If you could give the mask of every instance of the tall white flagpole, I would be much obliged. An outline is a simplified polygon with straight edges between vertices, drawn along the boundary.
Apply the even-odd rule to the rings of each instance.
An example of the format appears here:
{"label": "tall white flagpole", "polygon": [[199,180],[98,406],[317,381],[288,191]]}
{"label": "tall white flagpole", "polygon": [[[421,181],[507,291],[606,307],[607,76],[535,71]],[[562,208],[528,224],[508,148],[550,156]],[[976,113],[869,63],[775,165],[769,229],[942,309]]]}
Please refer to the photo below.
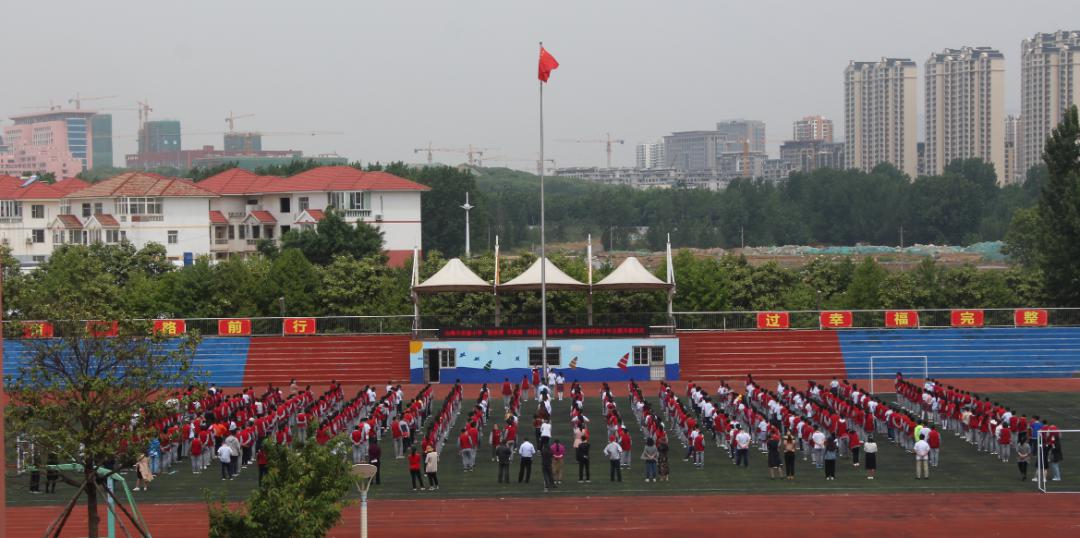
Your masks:
{"label": "tall white flagpole", "polygon": [[[547,373],[547,323],[546,300],[546,263],[545,228],[544,173],[542,166],[539,174],[540,184],[540,226],[541,290],[541,336],[542,372],[546,379]],[[543,89],[544,83],[541,79],[539,83],[540,90],[539,97],[539,111],[540,115],[539,130],[539,154],[540,162],[544,163],[544,139],[543,116]],[[543,50],[542,42],[540,42],[540,50]]]}

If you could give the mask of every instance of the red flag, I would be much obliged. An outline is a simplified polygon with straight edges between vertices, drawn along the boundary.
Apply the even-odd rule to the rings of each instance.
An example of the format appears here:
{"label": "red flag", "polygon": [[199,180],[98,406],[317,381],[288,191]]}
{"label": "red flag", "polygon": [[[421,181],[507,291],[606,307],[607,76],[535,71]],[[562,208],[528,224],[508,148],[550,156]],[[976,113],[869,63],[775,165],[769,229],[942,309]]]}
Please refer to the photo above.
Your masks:
{"label": "red flag", "polygon": [[547,82],[552,71],[558,68],[559,64],[554,57],[541,46],[540,50],[538,78],[543,82]]}
{"label": "red flag", "polygon": [[618,362],[618,366],[620,369],[627,370],[627,368],[629,357],[629,353],[628,353],[623,356],[622,356]]}

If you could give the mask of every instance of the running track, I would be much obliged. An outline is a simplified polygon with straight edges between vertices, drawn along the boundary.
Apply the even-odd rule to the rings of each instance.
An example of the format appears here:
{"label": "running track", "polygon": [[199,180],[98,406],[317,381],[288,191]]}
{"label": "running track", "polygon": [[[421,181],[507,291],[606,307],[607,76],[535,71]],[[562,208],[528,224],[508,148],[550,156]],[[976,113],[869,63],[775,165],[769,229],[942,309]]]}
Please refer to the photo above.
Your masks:
{"label": "running track", "polygon": [[[912,525],[918,523],[927,536],[965,535],[977,530],[982,536],[1063,536],[1080,534],[1080,503],[1073,495],[968,493],[912,494],[806,495],[722,495],[630,497],[553,497],[538,499],[372,500],[369,504],[369,528],[372,536],[478,536],[497,531],[518,536],[537,536],[561,530],[580,536],[612,535],[629,531],[635,536],[671,536],[672,532],[689,536],[715,536],[739,531],[761,536],[824,534],[831,536],[912,536]],[[209,528],[204,504],[171,504],[139,507],[151,526],[152,535],[160,538],[206,536]],[[60,507],[7,508],[6,537],[41,536],[44,526],[60,512]],[[359,506],[353,505],[346,510],[343,521],[329,536],[357,536],[359,532]],[[85,511],[75,511],[63,536],[85,536]]]}

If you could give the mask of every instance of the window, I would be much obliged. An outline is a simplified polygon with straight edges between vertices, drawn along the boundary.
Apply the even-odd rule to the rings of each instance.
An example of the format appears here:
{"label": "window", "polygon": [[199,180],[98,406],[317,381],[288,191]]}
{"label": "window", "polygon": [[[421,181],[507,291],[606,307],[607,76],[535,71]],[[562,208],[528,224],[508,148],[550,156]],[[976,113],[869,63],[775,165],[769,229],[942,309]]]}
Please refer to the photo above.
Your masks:
{"label": "window", "polygon": [[440,369],[451,368],[456,368],[456,349],[433,349],[432,352],[436,353],[439,359]]}
{"label": "window", "polygon": [[282,213],[286,213],[286,214],[291,212],[291,198],[284,197],[279,199],[280,211]]}
{"label": "window", "polygon": [[272,239],[274,236],[274,231],[275,227],[272,225],[266,225],[265,228],[264,234],[267,239]]}
{"label": "window", "polygon": [[239,225],[239,239],[243,240],[246,239],[247,230],[247,226],[243,225]]}
{"label": "window", "polygon": [[291,226],[287,225],[282,225],[281,228],[281,236],[283,236],[289,232],[291,230]]}
{"label": "window", "polygon": [[116,201],[116,213],[122,215],[158,215],[162,214],[162,203],[160,198],[140,197],[129,197],[125,198],[118,198]]}
{"label": "window", "polygon": [[260,229],[261,229],[259,225],[252,225],[251,228],[251,239],[259,239],[260,237]]}
{"label": "window", "polygon": [[32,256],[32,261],[35,263],[44,263],[46,260],[46,256],[42,255],[34,255],[36,256]]}
{"label": "window", "polygon": [[233,225],[229,225],[228,228],[228,239],[231,240],[235,239],[235,226]]}
{"label": "window", "polygon": [[59,214],[67,215],[71,213],[71,209],[70,202],[65,201],[60,203],[59,210]]}
{"label": "window", "polygon": [[122,242],[127,240],[126,233],[126,231],[122,230],[120,232],[120,241]]}
{"label": "window", "polygon": [[178,230],[168,230],[167,233],[167,240],[168,244],[178,244]]}
{"label": "window", "polygon": [[120,230],[106,230],[106,243],[116,243],[120,242]]}
{"label": "window", "polygon": [[31,218],[40,219],[44,218],[44,205],[31,205]]}
{"label": "window", "polygon": [[53,233],[53,244],[62,244],[64,237],[62,230],[55,230]]}
{"label": "window", "polygon": [[661,346],[635,346],[633,349],[633,365],[664,364],[664,354],[665,348]]}
{"label": "window", "polygon": [[95,202],[97,203],[94,203],[94,214],[102,214],[104,213],[103,208],[103,203],[99,202]]}
{"label": "window", "polygon": [[17,219],[21,219],[22,215],[22,207],[21,202],[12,200],[0,201],[0,218]]}
{"label": "window", "polygon": [[[541,348],[537,347],[535,348],[529,348],[529,367],[543,367],[542,354]],[[547,347],[547,366],[560,366],[560,353],[561,349],[557,347]]]}
{"label": "window", "polygon": [[300,211],[306,211],[309,207],[309,197],[299,197],[298,202],[298,207]]}
{"label": "window", "polygon": [[259,205],[257,199],[247,199],[246,201],[246,205],[250,206],[254,206]]}
{"label": "window", "polygon": [[353,192],[332,192],[328,193],[328,205],[338,209],[347,211],[354,210],[370,210],[371,206],[370,196],[370,192],[355,191]]}
{"label": "window", "polygon": [[45,243],[45,229],[33,229],[32,232],[32,237],[33,243]]}
{"label": "window", "polygon": [[92,207],[90,203],[82,203],[81,208],[82,218],[89,218],[92,214]]}

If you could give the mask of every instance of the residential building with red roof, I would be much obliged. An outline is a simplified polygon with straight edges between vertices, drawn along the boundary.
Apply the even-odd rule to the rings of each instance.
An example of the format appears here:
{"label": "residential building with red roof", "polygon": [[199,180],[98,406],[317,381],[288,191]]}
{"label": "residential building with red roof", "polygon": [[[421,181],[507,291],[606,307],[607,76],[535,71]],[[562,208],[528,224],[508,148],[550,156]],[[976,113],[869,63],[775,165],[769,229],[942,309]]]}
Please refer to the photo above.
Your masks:
{"label": "residential building with red roof", "polygon": [[198,187],[218,194],[210,201],[211,210],[224,216],[229,223],[214,221],[213,228],[215,258],[237,253],[253,252],[258,241],[265,238],[278,239],[293,228],[315,227],[330,206],[341,212],[347,223],[365,222],[383,231],[386,252],[392,265],[402,266],[414,247],[421,247],[421,195],[430,189],[425,186],[385,172],[365,172],[349,166],[323,166],[286,178],[259,175],[244,169],[231,169],[196,183]]}
{"label": "residential building with red roof", "polygon": [[117,243],[127,240],[139,248],[153,241],[165,246],[168,257],[176,262],[208,254],[217,259],[253,254],[260,239],[278,240],[293,228],[315,228],[331,207],[340,212],[348,223],[365,222],[383,231],[385,249],[392,265],[403,265],[421,239],[421,196],[428,187],[384,172],[366,172],[345,166],[319,167],[288,178],[261,176],[242,169],[233,169],[199,182],[144,172],[129,172],[92,184],[76,179],[65,179],[52,184],[9,176],[0,176],[0,241],[12,248],[13,254],[27,267],[44,261],[59,244]]}

